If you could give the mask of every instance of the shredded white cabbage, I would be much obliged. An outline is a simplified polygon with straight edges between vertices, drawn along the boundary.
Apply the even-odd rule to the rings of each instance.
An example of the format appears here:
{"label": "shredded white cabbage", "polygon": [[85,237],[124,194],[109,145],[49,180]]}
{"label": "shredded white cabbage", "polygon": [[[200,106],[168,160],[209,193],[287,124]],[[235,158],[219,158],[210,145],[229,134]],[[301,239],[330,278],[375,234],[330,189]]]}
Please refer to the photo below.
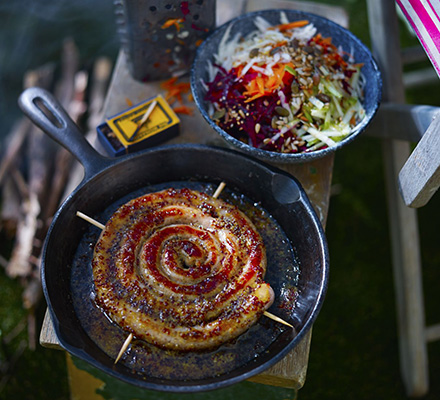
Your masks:
{"label": "shredded white cabbage", "polygon": [[[362,105],[364,82],[364,78],[360,70],[361,66],[354,64],[353,48],[347,53],[333,46],[331,50],[345,63],[349,65],[350,71],[347,75],[344,69],[325,63],[326,42],[313,41],[318,33],[316,27],[312,23],[290,29],[287,35],[284,30],[277,29],[259,15],[255,20],[256,29],[244,38],[239,35],[231,36],[231,25],[226,31],[219,45],[214,61],[227,71],[240,67],[239,79],[251,72],[265,79],[274,76],[274,70],[281,65],[285,65],[290,74],[295,74],[293,79],[299,90],[290,92],[288,99],[282,87],[264,96],[277,94],[279,100],[278,104],[285,110],[285,114],[278,124],[280,129],[269,138],[264,139],[265,144],[270,140],[273,144],[287,133],[294,135],[286,141],[290,147],[284,146],[281,151],[297,151],[303,140],[306,144],[308,152],[327,146],[333,146],[352,132],[355,127],[365,116],[365,111]],[[217,72],[211,63],[209,67],[209,78],[212,82]],[[280,16],[280,24],[289,24],[286,14],[282,12]],[[258,120],[258,133],[263,131]],[[222,108],[222,105],[216,104],[216,109]],[[312,45],[312,50],[307,49]]]}

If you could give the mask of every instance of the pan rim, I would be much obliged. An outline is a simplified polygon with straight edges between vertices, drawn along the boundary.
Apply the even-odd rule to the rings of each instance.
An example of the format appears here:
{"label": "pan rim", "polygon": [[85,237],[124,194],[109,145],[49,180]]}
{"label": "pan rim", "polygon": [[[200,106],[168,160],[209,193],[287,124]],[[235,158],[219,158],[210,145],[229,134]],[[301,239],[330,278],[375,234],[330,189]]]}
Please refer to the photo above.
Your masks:
{"label": "pan rim", "polygon": [[[46,280],[46,260],[47,250],[53,239],[52,233],[59,219],[68,207],[75,199],[78,192],[86,185],[117,164],[129,161],[134,158],[143,157],[150,152],[191,150],[198,151],[211,151],[231,154],[248,159],[269,170],[295,178],[285,172],[252,157],[232,149],[198,144],[179,144],[175,145],[165,145],[127,156],[111,163],[99,172],[79,184],[66,199],[56,213],[50,226],[44,246],[41,270],[42,286],[52,320],[54,329],[61,346],[65,350],[111,376],[133,385],[147,389],[168,392],[183,393],[208,391],[228,386],[250,378],[262,372],[275,364],[287,355],[303,338],[309,331],[317,316],[322,306],[328,286],[329,262],[329,255],[323,228],[308,198],[304,198],[306,207],[314,227],[319,234],[319,244],[322,273],[323,278],[320,282],[319,293],[313,307],[310,311],[310,316],[296,335],[282,350],[272,356],[268,360],[237,375],[233,375],[237,369],[218,376],[218,378],[209,383],[198,383],[207,379],[180,381],[173,381],[165,379],[153,378],[154,382],[138,379],[138,375],[127,375],[107,367],[89,355],[84,349],[73,346],[65,340],[61,331],[61,323],[55,310]],[[175,382],[177,384],[169,384],[159,383],[164,381]],[[239,367],[240,370],[253,361]],[[222,379],[223,375],[227,377]]]}

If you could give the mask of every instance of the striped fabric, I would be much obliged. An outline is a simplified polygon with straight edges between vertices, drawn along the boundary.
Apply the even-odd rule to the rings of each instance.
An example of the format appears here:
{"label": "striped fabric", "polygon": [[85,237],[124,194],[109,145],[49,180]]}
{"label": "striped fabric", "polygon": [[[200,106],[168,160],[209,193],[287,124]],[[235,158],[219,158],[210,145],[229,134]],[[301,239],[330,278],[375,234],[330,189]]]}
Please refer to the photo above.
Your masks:
{"label": "striped fabric", "polygon": [[396,0],[397,3],[414,30],[440,78],[440,0]]}

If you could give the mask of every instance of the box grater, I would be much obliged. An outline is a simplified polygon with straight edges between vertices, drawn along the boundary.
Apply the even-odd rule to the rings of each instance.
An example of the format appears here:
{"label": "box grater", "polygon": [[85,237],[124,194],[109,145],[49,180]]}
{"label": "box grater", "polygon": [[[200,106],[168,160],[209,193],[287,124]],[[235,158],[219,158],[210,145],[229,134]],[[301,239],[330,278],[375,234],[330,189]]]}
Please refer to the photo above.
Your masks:
{"label": "box grater", "polygon": [[177,0],[114,0],[117,28],[122,47],[126,55],[129,70],[134,79],[143,82],[168,78],[185,74],[189,70],[198,46],[212,29],[215,28],[216,16],[216,0],[189,0],[185,1]]}

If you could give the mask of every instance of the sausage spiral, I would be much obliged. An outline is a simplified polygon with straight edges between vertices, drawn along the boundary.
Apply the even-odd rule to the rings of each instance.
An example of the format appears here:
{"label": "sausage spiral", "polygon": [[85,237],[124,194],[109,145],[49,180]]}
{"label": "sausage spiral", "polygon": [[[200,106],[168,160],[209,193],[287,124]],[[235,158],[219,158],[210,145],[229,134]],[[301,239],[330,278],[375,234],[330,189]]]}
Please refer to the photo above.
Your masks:
{"label": "sausage spiral", "polygon": [[170,189],[148,194],[130,201],[118,209],[106,224],[96,245],[92,263],[97,303],[112,320],[139,338],[163,348],[185,351],[210,349],[237,337],[249,328],[273,302],[274,296],[272,288],[263,281],[266,268],[265,248],[261,238],[251,221],[237,207],[201,192],[185,189]]}

